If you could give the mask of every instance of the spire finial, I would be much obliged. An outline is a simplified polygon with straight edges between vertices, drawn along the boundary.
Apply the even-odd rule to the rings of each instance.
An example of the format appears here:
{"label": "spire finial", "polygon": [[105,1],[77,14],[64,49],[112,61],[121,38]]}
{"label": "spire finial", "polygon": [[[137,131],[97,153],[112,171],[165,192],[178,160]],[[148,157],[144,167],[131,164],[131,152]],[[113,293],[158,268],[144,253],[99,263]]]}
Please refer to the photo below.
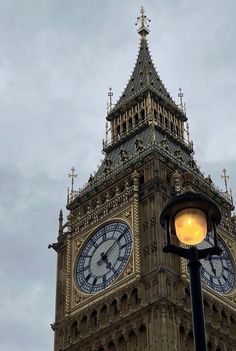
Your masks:
{"label": "spire finial", "polygon": [[75,169],[73,166],[71,169],[71,173],[68,173],[68,177],[71,178],[71,184],[72,182],[71,187],[71,192],[73,195],[74,191],[74,178],[78,177],[77,176],[76,171],[75,173]]}
{"label": "spire finial", "polygon": [[186,114],[186,106],[184,102],[183,103],[183,99],[184,95],[181,86],[179,89],[178,97],[180,98],[180,102],[179,107],[181,111],[185,114]]}
{"label": "spire finial", "polygon": [[228,194],[228,185],[227,180],[229,179],[229,175],[228,177],[227,172],[225,168],[222,170],[223,174],[222,176],[221,174],[221,178],[224,179],[225,187],[226,191],[224,192]]}
{"label": "spire finial", "polygon": [[144,16],[145,11],[142,5],[140,12],[140,16],[138,17],[137,18],[137,23],[136,21],[135,25],[140,25],[140,29],[139,27],[138,32],[140,34],[142,38],[145,38],[149,33],[149,24],[147,24],[151,21],[145,14]]}
{"label": "spire finial", "polygon": [[109,101],[107,105],[108,109],[108,112],[110,112],[112,108],[112,104],[113,106],[112,102],[113,92],[112,93],[112,88],[110,85],[108,94],[109,100]]}

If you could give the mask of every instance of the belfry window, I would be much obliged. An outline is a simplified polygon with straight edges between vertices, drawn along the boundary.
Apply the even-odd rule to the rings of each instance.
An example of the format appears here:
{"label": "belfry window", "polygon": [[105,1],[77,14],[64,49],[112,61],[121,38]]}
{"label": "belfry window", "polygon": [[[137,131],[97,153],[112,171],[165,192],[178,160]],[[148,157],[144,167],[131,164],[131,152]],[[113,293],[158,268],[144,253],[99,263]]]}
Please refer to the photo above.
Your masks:
{"label": "belfry window", "polygon": [[142,122],[145,118],[145,112],[143,108],[141,111],[141,120]]}
{"label": "belfry window", "polygon": [[163,117],[161,113],[160,116],[160,123],[163,124]]}
{"label": "belfry window", "polygon": [[169,122],[167,118],[165,118],[165,127],[168,128],[169,128]]}
{"label": "belfry window", "polygon": [[127,131],[126,124],[126,120],[124,123],[123,121],[122,128],[122,132],[124,135]]}
{"label": "belfry window", "polygon": [[119,139],[120,135],[120,125],[118,125],[117,128],[117,136]]}
{"label": "belfry window", "polygon": [[176,134],[178,138],[179,135],[179,129],[176,125]]}
{"label": "belfry window", "polygon": [[154,108],[154,118],[157,122],[157,112]]}
{"label": "belfry window", "polygon": [[131,129],[132,129],[133,125],[132,120],[132,116],[130,119],[129,117],[128,124],[128,128]]}

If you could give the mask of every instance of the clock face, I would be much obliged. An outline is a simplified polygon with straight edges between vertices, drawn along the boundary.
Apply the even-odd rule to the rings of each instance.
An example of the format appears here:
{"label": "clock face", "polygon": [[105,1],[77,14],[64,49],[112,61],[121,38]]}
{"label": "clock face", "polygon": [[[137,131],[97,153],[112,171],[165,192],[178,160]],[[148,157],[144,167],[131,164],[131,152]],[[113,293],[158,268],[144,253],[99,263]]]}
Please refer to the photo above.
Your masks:
{"label": "clock face", "polygon": [[86,293],[92,293],[100,291],[107,287],[118,277],[125,267],[131,253],[132,245],[132,238],[130,228],[125,223],[116,221],[105,225],[93,234],[83,248],[79,256],[76,266],[76,278],[79,288]]}
{"label": "clock face", "polygon": [[[234,273],[233,264],[229,254],[226,248],[220,239],[218,242],[218,246],[223,250],[220,256],[213,255],[208,258],[201,260],[202,267],[201,274],[201,278],[203,282],[214,290],[220,293],[224,294],[228,293],[233,289],[235,282],[235,277]],[[209,233],[206,238],[202,243],[198,245],[198,248],[206,248],[214,246],[213,234]]]}

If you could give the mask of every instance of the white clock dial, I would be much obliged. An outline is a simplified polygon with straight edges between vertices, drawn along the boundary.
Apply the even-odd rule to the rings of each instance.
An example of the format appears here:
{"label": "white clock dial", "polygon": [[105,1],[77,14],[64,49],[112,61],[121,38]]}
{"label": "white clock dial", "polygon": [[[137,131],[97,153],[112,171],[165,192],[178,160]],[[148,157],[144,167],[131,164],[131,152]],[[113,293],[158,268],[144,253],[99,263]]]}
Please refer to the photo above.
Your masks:
{"label": "white clock dial", "polygon": [[[207,258],[201,260],[202,268],[201,274],[201,278],[203,282],[214,290],[220,293],[224,294],[228,293],[233,289],[235,282],[235,278],[233,264],[230,255],[221,240],[218,240],[218,245],[222,250],[222,254],[219,256],[214,255]],[[214,246],[214,241],[213,234],[209,233],[206,238],[202,243],[198,245],[198,248],[206,248]]]}
{"label": "white clock dial", "polygon": [[113,222],[108,224],[107,224],[94,233],[85,245],[80,254],[76,266],[76,278],[79,288],[86,293],[90,293],[97,292],[106,288],[118,277],[123,270],[130,256],[132,247],[132,238],[130,229],[124,222]]}

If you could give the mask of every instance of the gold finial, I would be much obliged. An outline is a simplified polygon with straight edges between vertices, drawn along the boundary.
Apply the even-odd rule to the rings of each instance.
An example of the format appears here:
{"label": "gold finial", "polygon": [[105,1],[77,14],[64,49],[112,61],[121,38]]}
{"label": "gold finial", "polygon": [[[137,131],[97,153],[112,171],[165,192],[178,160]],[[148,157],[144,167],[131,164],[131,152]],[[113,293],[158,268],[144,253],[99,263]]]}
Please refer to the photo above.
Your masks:
{"label": "gold finial", "polygon": [[225,187],[226,190],[225,193],[228,193],[228,186],[227,181],[229,178],[229,176],[225,174],[227,173],[227,172],[225,168],[222,170],[223,174],[222,176],[221,174],[221,178],[224,179]]}
{"label": "gold finial", "polygon": [[112,105],[112,100],[113,94],[112,89],[113,88],[109,87],[108,98],[109,96],[109,102],[107,104],[107,108],[109,113],[111,111],[113,103]]}
{"label": "gold finial", "polygon": [[71,169],[71,173],[68,173],[68,177],[71,178],[71,192],[73,195],[74,189],[74,180],[77,176],[76,172],[75,174],[75,169],[73,166]]}
{"label": "gold finial", "polygon": [[184,114],[186,114],[186,106],[184,102],[183,101],[183,97],[184,95],[182,91],[182,89],[180,86],[178,96],[180,98],[180,102],[179,107]]}
{"label": "gold finial", "polygon": [[139,27],[138,32],[140,34],[142,38],[147,37],[145,36],[149,34],[149,25],[148,23],[152,21],[145,15],[144,14],[145,12],[143,7],[141,7],[140,14],[139,18],[138,16],[137,19],[137,23],[136,21],[135,25],[140,25],[140,29]]}
{"label": "gold finial", "polygon": [[182,91],[182,90],[181,86],[179,89],[179,93],[178,96],[180,99],[180,107],[183,107],[183,97],[184,95]]}

